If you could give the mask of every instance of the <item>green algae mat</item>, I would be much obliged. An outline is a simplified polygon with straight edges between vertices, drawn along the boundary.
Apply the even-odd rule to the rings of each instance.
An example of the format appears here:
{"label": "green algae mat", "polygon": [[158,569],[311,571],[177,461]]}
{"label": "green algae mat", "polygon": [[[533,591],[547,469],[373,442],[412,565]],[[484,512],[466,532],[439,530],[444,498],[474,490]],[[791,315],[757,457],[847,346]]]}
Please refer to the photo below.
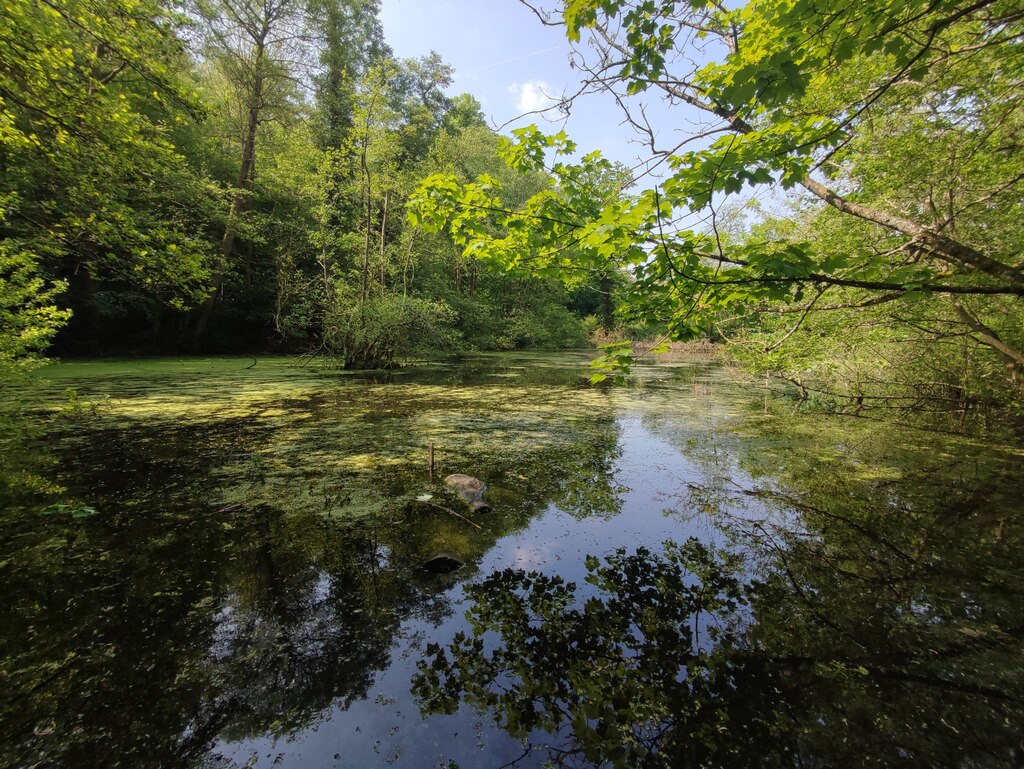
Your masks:
{"label": "green algae mat", "polygon": [[[174,359],[61,363],[15,395],[33,425],[6,445],[0,550],[0,765],[30,767],[366,767],[865,765],[1006,766],[1019,759],[1022,706],[1022,453],[1014,441],[991,435],[960,436],[885,422],[803,411],[707,359],[638,366],[628,387],[591,386],[585,353],[483,355],[383,372],[349,373],[287,358]],[[483,479],[491,513],[473,513],[441,483],[449,472]],[[440,554],[463,566],[445,575],[421,567]]]}

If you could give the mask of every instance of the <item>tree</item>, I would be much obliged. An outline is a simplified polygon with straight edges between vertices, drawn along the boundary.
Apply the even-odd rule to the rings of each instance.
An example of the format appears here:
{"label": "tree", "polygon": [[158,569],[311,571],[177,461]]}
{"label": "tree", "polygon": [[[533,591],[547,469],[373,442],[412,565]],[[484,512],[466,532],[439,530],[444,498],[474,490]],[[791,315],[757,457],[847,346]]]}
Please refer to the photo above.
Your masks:
{"label": "tree", "polygon": [[46,350],[56,332],[68,320],[69,312],[58,308],[55,303],[57,296],[64,287],[62,284],[49,284],[40,276],[34,255],[18,249],[16,244],[6,239],[0,242],[0,386],[11,379],[16,372],[30,368],[37,363],[35,355]]}
{"label": "tree", "polygon": [[258,131],[272,110],[287,110],[294,91],[293,78],[305,52],[302,47],[305,31],[304,3],[293,0],[201,0],[196,6],[203,23],[210,64],[230,87],[232,100],[239,106],[239,160],[220,248],[221,266],[212,279],[207,297],[198,311],[194,334],[197,340],[203,336],[217,301],[217,296],[230,264],[238,231],[239,218],[246,201],[255,171]]}
{"label": "tree", "polygon": [[[495,141],[474,98],[447,96],[452,72],[436,53],[416,60],[394,61],[382,37],[377,0],[195,0],[170,6],[160,0],[97,5],[91,0],[16,0],[4,7],[5,28],[0,31],[0,317],[0,346],[14,367],[47,348],[80,355],[131,351],[297,349],[338,337],[339,319],[356,318],[364,336],[390,322],[399,306],[423,336],[402,349],[421,351],[437,343],[491,346],[580,340],[579,328],[552,282],[531,295],[524,274],[501,286],[499,276],[477,297],[480,261],[454,258],[452,242],[404,225],[401,205],[416,179],[441,163],[445,145],[479,139],[478,170],[495,167]],[[522,201],[546,183],[543,174],[510,175],[509,200]],[[376,310],[349,314],[352,295],[361,303],[378,300]],[[470,342],[451,326],[480,327]],[[398,293],[423,305],[390,301]],[[420,322],[436,310],[438,324]],[[466,300],[455,314],[447,302]],[[359,355],[352,360],[383,360],[376,355]]]}
{"label": "tree", "polygon": [[332,0],[320,0],[313,8],[324,44],[320,56],[321,72],[315,77],[319,142],[323,149],[343,147],[353,127],[354,100],[357,87],[371,65],[389,55],[379,18],[380,0],[353,0],[343,3]]}
{"label": "tree", "polygon": [[170,138],[176,130],[193,122],[202,110],[183,78],[189,64],[178,35],[183,20],[157,2],[115,2],[98,9],[92,2],[19,0],[5,4],[0,47],[0,195],[3,208],[0,230],[5,258],[19,262],[4,278],[25,289],[31,273],[36,299],[27,298],[14,325],[38,328],[41,343],[69,318],[68,312],[37,312],[58,298],[54,288],[66,287],[67,293],[60,301],[76,307],[72,335],[122,310],[128,296],[144,305],[182,307],[193,301],[205,278],[210,252],[201,235],[213,196],[204,179],[195,175]]}
{"label": "tree", "polygon": [[[770,0],[732,9],[715,2],[682,3],[569,0],[553,12],[532,6],[543,23],[563,25],[572,42],[589,34],[589,48],[579,46],[573,61],[588,77],[575,97],[597,90],[608,91],[626,108],[630,123],[649,139],[652,159],[670,170],[661,182],[625,204],[616,200],[591,211],[593,195],[533,200],[519,212],[505,214],[503,226],[532,233],[498,245],[499,258],[510,264],[529,257],[540,269],[590,266],[610,256],[637,274],[630,312],[665,324],[677,339],[707,333],[721,318],[789,305],[800,319],[831,306],[909,305],[923,298],[944,308],[943,319],[1008,364],[1005,389],[1011,397],[1024,365],[1019,321],[997,330],[997,301],[1019,320],[1024,286],[1017,221],[1024,159],[1016,139],[1024,113],[1015,92],[1024,64],[1019,42],[1021,19],[1012,3],[988,0],[976,3],[872,1],[854,6],[798,0]],[[815,238],[741,239],[727,244],[717,228],[717,214],[726,196],[772,185],[802,190],[816,202],[823,222],[842,221],[852,237],[839,244]],[[663,148],[634,99],[657,91],[684,114],[704,120],[702,127],[673,147]],[[481,211],[492,204],[484,184],[453,188],[437,178],[425,185],[420,200],[434,213]],[[541,168],[546,154],[572,152],[567,140],[521,131],[510,156],[517,164]],[[467,249],[491,249],[494,240],[473,224],[461,228]],[[580,174],[594,157],[551,167],[557,181]],[[579,254],[568,263],[554,244],[575,243]],[[708,226],[685,227],[678,220],[698,215]]]}
{"label": "tree", "polygon": [[445,303],[409,295],[409,266],[413,252],[413,239],[402,232],[402,218],[395,215],[437,136],[450,103],[442,89],[450,83],[451,70],[434,54],[419,60],[398,60],[382,57],[370,65],[353,93],[350,126],[344,145],[328,152],[329,161],[321,190],[320,225],[321,254],[319,259],[324,289],[322,304],[322,348],[344,366],[356,368],[391,367],[397,356],[436,347],[451,347],[453,314]]}

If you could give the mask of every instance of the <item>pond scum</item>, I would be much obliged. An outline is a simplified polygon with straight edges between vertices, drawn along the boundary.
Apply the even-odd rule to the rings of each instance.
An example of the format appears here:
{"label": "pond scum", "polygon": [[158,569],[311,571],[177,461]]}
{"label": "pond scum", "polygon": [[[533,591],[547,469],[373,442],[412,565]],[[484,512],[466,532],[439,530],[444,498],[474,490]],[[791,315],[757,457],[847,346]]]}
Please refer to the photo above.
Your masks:
{"label": "pond scum", "polygon": [[[509,762],[681,766],[685,754],[707,766],[730,766],[743,755],[851,767],[866,754],[879,765],[910,754],[925,765],[1003,766],[1017,755],[1021,707],[1021,451],[1014,445],[797,410],[699,360],[638,367],[630,388],[590,386],[583,355],[486,355],[360,375],[272,358],[65,363],[43,372],[47,383],[20,396],[44,430],[21,449],[42,483],[7,490],[0,540],[0,572],[9,598],[1,613],[3,766],[366,766],[500,766]],[[482,478],[493,513],[473,515],[440,481],[450,471]],[[466,565],[451,575],[426,574],[419,566],[441,553]],[[435,472],[426,465],[429,444],[437,447]],[[722,592],[694,592],[694,579]]]}

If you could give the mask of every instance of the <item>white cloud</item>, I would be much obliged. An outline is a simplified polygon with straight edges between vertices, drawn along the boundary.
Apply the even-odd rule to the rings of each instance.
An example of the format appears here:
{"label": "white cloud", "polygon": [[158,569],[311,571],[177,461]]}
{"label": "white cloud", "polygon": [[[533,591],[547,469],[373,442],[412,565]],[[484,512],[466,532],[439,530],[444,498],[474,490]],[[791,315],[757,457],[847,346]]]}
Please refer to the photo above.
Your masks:
{"label": "white cloud", "polygon": [[559,100],[549,95],[552,89],[545,81],[529,81],[522,84],[514,83],[508,87],[508,91],[516,98],[516,106],[522,113],[541,111],[553,107]]}

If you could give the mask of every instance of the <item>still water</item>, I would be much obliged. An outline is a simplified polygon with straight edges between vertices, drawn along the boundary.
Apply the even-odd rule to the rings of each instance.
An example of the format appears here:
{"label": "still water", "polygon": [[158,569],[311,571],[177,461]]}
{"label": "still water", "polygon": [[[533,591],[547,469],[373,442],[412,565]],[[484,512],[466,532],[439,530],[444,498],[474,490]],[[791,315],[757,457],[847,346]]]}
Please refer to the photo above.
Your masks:
{"label": "still water", "polygon": [[[685,360],[638,367],[628,388],[589,386],[584,354],[505,355],[417,366],[390,373],[350,374],[273,358],[61,364],[44,372],[47,383],[21,395],[37,412],[43,432],[10,449],[0,537],[0,765],[24,767],[321,767],[760,766],[1019,766],[1024,759],[1024,625],[1021,446],[992,436],[964,437],[873,420],[803,412],[707,360]],[[439,482],[447,473],[466,473],[488,483],[489,513],[472,513]],[[429,573],[421,564],[442,553],[465,563],[451,574]],[[429,444],[434,443],[437,468],[427,468]]]}

